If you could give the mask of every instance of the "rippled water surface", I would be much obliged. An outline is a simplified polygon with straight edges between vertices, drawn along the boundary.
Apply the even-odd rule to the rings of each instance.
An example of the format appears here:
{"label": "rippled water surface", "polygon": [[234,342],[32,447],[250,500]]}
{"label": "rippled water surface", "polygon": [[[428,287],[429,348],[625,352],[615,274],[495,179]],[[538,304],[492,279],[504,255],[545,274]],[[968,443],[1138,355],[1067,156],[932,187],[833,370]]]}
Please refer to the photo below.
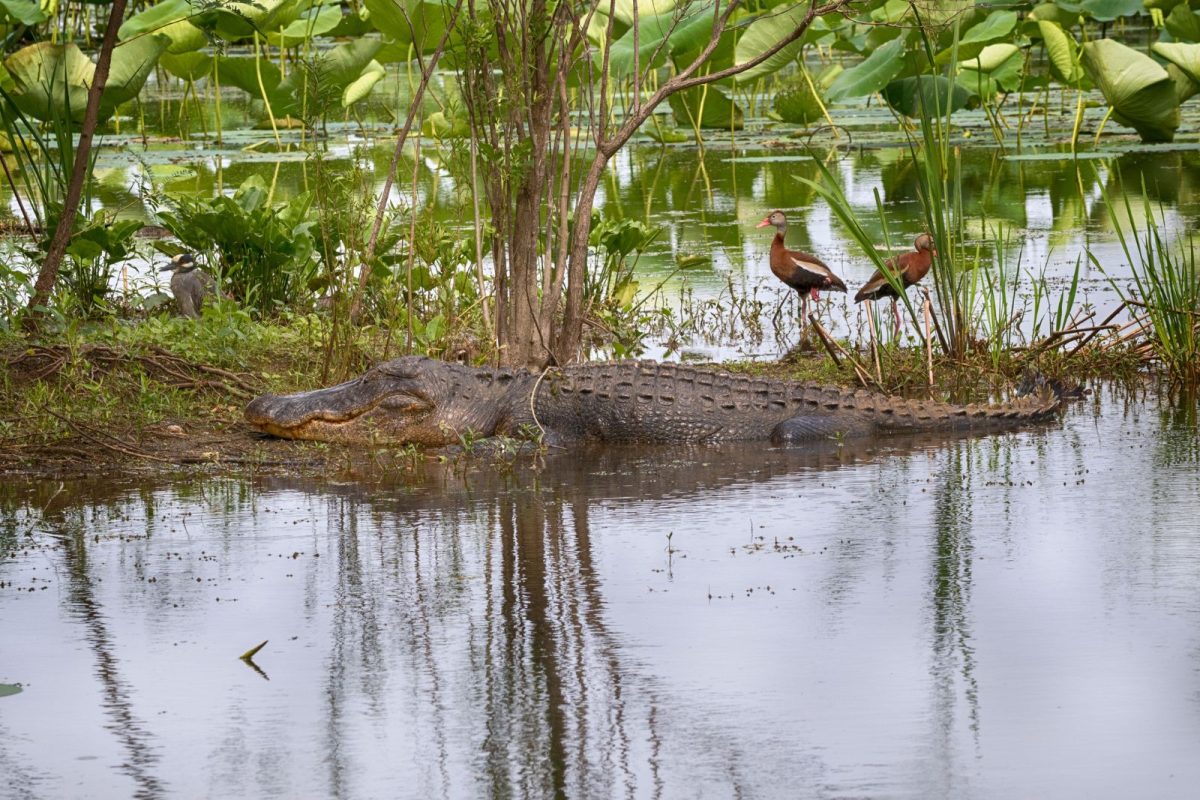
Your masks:
{"label": "rippled water surface", "polygon": [[[0,699],[0,797],[756,797],[1063,798],[1194,797],[1200,774],[1200,454],[1194,417],[1103,391],[1073,409],[1061,427],[972,440],[893,440],[789,450],[740,445],[686,449],[590,449],[550,455],[540,469],[428,464],[415,476],[365,465],[325,479],[207,479],[166,484],[4,484],[0,536],[0,684],[22,684],[21,692]],[[253,669],[237,657],[265,639]]]}

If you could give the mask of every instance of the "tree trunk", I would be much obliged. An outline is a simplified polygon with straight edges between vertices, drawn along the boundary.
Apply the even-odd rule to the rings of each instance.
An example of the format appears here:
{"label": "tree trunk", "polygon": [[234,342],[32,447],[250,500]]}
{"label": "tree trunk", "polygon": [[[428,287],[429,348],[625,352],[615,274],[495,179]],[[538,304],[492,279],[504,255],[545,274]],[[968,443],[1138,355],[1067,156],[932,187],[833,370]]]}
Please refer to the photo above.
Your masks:
{"label": "tree trunk", "polygon": [[109,72],[112,54],[126,6],[126,0],[114,0],[111,9],[98,57],[92,84],[89,88],[85,111],[63,208],[44,262],[37,278],[29,304],[24,326],[27,331],[36,331],[56,283],[61,263],[72,234],[85,182],[89,175],[91,144],[98,121],[100,103]]}

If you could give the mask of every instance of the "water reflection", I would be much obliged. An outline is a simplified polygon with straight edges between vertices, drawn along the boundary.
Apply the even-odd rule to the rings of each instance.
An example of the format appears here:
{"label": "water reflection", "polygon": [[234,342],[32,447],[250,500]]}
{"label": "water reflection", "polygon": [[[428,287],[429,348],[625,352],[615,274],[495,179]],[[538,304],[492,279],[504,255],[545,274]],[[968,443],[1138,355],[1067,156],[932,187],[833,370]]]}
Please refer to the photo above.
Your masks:
{"label": "water reflection", "polygon": [[[1199,779],[1194,742],[1200,739],[1199,620],[1196,432],[1142,399],[1103,392],[1057,428],[982,439],[912,439],[784,451],[752,447],[588,449],[549,456],[539,469],[430,464],[409,480],[368,461],[337,477],[184,482],[173,485],[4,486],[0,491],[0,682],[26,682],[26,692],[2,700],[0,764],[17,766],[18,782],[0,796],[65,796],[83,784],[96,796],[546,797],[827,796],[959,797],[1172,794]],[[270,644],[255,657],[271,680],[249,671],[236,656],[265,638]],[[1129,475],[1142,473],[1148,512],[1126,501]],[[1125,769],[1131,729],[1145,745],[1133,771]],[[70,713],[74,726],[54,739],[47,721]]]}

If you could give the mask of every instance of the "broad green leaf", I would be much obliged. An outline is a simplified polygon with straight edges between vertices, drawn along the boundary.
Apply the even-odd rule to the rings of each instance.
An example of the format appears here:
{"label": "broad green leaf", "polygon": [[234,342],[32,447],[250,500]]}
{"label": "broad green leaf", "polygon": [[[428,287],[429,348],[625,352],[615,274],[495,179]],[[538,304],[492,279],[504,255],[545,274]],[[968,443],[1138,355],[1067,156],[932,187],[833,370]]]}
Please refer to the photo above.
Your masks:
{"label": "broad green leaf", "polygon": [[977,56],[987,44],[1009,36],[1016,25],[1018,15],[1013,11],[995,11],[982,21],[968,29],[959,41],[957,51],[953,47],[949,47],[938,53],[935,59],[938,64],[947,64],[956,56],[960,61]]}
{"label": "broad green leaf", "polygon": [[[711,15],[696,14],[680,19],[674,12],[655,16],[639,14],[638,37],[638,66],[643,71],[661,66],[676,47],[684,48],[683,40],[689,40],[687,46],[700,42],[707,42],[711,29]],[[609,66],[615,76],[632,74],[634,63],[634,28],[632,24],[627,31],[610,47]],[[650,61],[653,56],[655,63],[651,66]]]}
{"label": "broad green leaf", "polygon": [[[743,64],[759,56],[795,31],[803,21],[809,8],[808,4],[798,4],[788,7],[776,7],[754,21],[738,39],[735,50],[735,64]],[[801,52],[804,43],[802,38],[788,44],[766,60],[740,74],[737,78],[739,82],[749,82],[774,72],[794,62]]]}
{"label": "broad green leaf", "polygon": [[984,44],[992,42],[1005,37],[1015,28],[1017,20],[1017,12],[1000,10],[990,14],[981,22],[968,29],[960,40],[960,47],[975,43]]}
{"label": "broad green leaf", "polygon": [[1171,10],[1164,22],[1164,26],[1174,39],[1179,42],[1200,42],[1200,16],[1193,12],[1187,3],[1182,3]]}
{"label": "broad green leaf", "polygon": [[345,88],[342,95],[342,107],[348,107],[366,98],[374,87],[386,74],[384,67],[377,61],[371,60],[360,75]]}
{"label": "broad green leaf", "polygon": [[[639,17],[655,16],[667,13],[673,10],[676,6],[675,0],[638,0],[637,11]],[[613,9],[616,19],[627,25],[633,25],[633,0],[616,0]],[[709,13],[711,17],[711,5],[707,3],[696,3],[709,6]],[[604,2],[603,6],[606,12],[610,3]]]}
{"label": "broad green leaf", "polygon": [[1054,3],[1042,3],[1034,8],[1029,15],[1029,19],[1036,21],[1043,21],[1056,23],[1065,30],[1069,30],[1081,23],[1081,14],[1077,11],[1068,11]]}
{"label": "broad green leaf", "polygon": [[[43,120],[63,119],[82,120],[86,107],[88,88],[94,78],[95,66],[74,44],[58,45],[47,41],[25,47],[10,56],[4,63],[13,81],[13,99],[20,110],[35,118]],[[135,97],[142,87],[149,73],[169,42],[165,37],[145,36],[131,42],[122,43],[113,50],[109,77],[100,104],[100,119],[108,119],[119,104]]]}
{"label": "broad green leaf", "polygon": [[912,4],[920,15],[920,19],[926,26],[941,27],[953,21],[955,17],[968,13],[975,5],[974,0],[913,0]]}
{"label": "broad green leaf", "polygon": [[19,684],[0,684],[0,697],[11,696],[20,693],[23,687]]}
{"label": "broad green leaf", "polygon": [[118,32],[119,40],[126,41],[148,34],[159,34],[167,36],[172,42],[167,52],[176,54],[198,50],[207,44],[207,40],[203,32],[187,19],[199,11],[186,0],[164,0],[143,11],[133,15],[123,23]]}
{"label": "broad green leaf", "polygon": [[990,98],[999,93],[1013,91],[1019,88],[1024,64],[1023,54],[1015,44],[996,44],[986,47],[978,58],[965,62],[956,79],[957,83],[982,98]]}
{"label": "broad green leaf", "polygon": [[1166,67],[1168,73],[1174,83],[1177,101],[1180,105],[1200,91],[1200,85],[1186,72],[1173,63],[1168,63]]}
{"label": "broad green leaf", "polygon": [[7,18],[29,27],[34,26],[46,21],[47,17],[38,3],[33,0],[0,0],[0,20]]}
{"label": "broad green leaf", "polygon": [[100,110],[101,118],[106,119],[118,105],[130,101],[138,95],[161,55],[167,50],[171,40],[164,36],[148,35],[123,43],[113,49],[109,72],[101,102]]}
{"label": "broad green leaf", "polygon": [[421,126],[422,134],[431,136],[438,139],[465,138],[470,136],[469,127],[465,119],[459,118],[449,119],[443,111],[436,111],[426,116]]}
{"label": "broad green leaf", "polygon": [[34,118],[47,121],[55,119],[82,119],[87,99],[87,88],[94,74],[94,65],[74,44],[57,45],[47,41],[26,46],[6,59],[5,65],[15,84],[14,101],[20,110]]}
{"label": "broad green leaf", "polygon": [[1068,34],[1056,23],[1038,19],[1037,24],[1045,45],[1051,68],[1056,78],[1068,85],[1077,86],[1083,77],[1083,71],[1079,61],[1078,46],[1074,38]]}
{"label": "broad green leaf", "polygon": [[291,47],[298,45],[317,36],[325,35],[337,28],[342,21],[341,9],[337,6],[326,6],[318,10],[314,9],[280,29],[269,33],[266,39],[275,46]]}
{"label": "broad green leaf", "polygon": [[696,87],[671,95],[669,101],[676,123],[692,128],[695,120],[699,117],[699,128],[714,128],[728,130],[732,128],[739,129],[743,126],[743,111],[714,85],[709,85],[706,92],[705,87]]}
{"label": "broad green leaf", "polygon": [[987,73],[993,72],[1008,62],[1014,55],[1018,55],[1020,50],[1016,45],[1005,43],[989,45],[984,48],[976,58],[961,62],[962,68]]}
{"label": "broad green leaf", "polygon": [[281,84],[281,72],[273,61],[263,58],[257,60],[252,57],[218,57],[219,83],[223,86],[231,85],[243,90],[256,99],[261,99],[263,88],[270,96]]}
{"label": "broad green leaf", "polygon": [[922,75],[900,79],[890,83],[880,92],[884,99],[896,111],[911,118],[920,118],[923,112],[931,117],[937,116],[939,109],[942,114],[952,113],[966,106],[970,98],[969,93],[965,88],[957,84],[953,85],[949,98],[950,108],[946,110],[947,92],[951,85],[946,77],[940,76]]}
{"label": "broad green leaf", "polygon": [[[411,45],[422,54],[433,52],[444,33],[453,10],[450,4],[422,0],[363,0],[370,13],[370,20],[376,29],[392,40],[403,51]],[[457,37],[453,33],[447,47],[452,47]]]}
{"label": "broad green leaf", "polygon": [[1151,48],[1154,53],[1176,66],[1193,80],[1200,83],[1200,44],[1175,42],[1173,43],[1157,42]]}
{"label": "broad green leaf", "polygon": [[1069,12],[1082,13],[1099,22],[1110,22],[1123,17],[1131,17],[1143,12],[1144,7],[1143,0],[1083,0],[1077,3],[1066,0],[1055,0],[1060,7]]}
{"label": "broad green leaf", "polygon": [[861,63],[844,71],[835,79],[826,95],[828,100],[835,101],[845,98],[865,96],[880,91],[896,77],[904,67],[903,55],[906,47],[906,37],[902,36],[887,43],[876,50]]}
{"label": "broad green leaf", "polygon": [[1138,131],[1144,141],[1151,142],[1171,141],[1181,119],[1174,83],[1165,69],[1148,56],[1112,39],[1102,39],[1083,44],[1081,60],[1084,68],[1114,110],[1114,119]]}
{"label": "broad green leaf", "polygon": [[210,74],[212,67],[212,57],[202,52],[191,52],[176,54],[172,54],[168,48],[167,52],[161,56],[159,62],[167,72],[185,80],[195,81]]}

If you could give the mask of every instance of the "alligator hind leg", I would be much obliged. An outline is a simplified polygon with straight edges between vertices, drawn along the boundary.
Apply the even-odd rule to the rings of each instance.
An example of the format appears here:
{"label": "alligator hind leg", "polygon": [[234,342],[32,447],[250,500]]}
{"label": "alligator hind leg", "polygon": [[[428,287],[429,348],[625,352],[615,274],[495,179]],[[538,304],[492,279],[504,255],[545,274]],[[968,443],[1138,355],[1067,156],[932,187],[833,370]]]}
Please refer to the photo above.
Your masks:
{"label": "alligator hind leg", "polygon": [[771,433],[772,444],[783,444],[821,440],[831,438],[851,432],[853,426],[847,425],[847,421],[831,415],[809,415],[796,416],[779,423],[773,429]]}

